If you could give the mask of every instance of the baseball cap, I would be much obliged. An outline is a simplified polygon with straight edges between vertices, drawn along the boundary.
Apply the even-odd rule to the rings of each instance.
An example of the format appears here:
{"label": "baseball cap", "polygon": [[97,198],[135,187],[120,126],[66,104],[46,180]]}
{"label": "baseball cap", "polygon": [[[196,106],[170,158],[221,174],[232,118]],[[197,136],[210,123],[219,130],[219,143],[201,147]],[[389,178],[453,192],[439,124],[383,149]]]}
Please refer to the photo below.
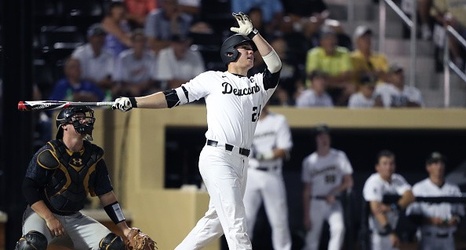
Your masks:
{"label": "baseball cap", "polygon": [[367,85],[376,84],[377,79],[376,78],[374,75],[370,74],[363,74],[360,78],[360,84],[363,85]]}
{"label": "baseball cap", "polygon": [[93,36],[106,35],[106,32],[101,25],[102,24],[96,23],[89,27],[87,31],[87,35],[88,37]]}
{"label": "baseball cap", "polygon": [[314,129],[314,131],[315,135],[319,135],[320,134],[325,133],[329,134],[330,133],[330,129],[327,124],[318,124]]}
{"label": "baseball cap", "polygon": [[334,29],[334,28],[329,25],[324,25],[320,30],[320,38],[324,38],[330,35],[336,35],[336,33]]}
{"label": "baseball cap", "polygon": [[403,71],[403,67],[401,65],[397,64],[392,64],[389,68],[388,73],[397,73]]}
{"label": "baseball cap", "polygon": [[328,76],[329,75],[325,72],[320,70],[316,70],[312,71],[309,75],[309,79],[312,80],[316,78],[327,78]]}
{"label": "baseball cap", "polygon": [[355,30],[353,36],[354,39],[356,39],[364,35],[368,34],[372,35],[372,31],[369,27],[364,25],[359,25]]}
{"label": "baseball cap", "polygon": [[441,162],[445,163],[446,159],[441,153],[437,152],[432,152],[427,158],[426,160],[426,164],[430,164],[434,163]]}

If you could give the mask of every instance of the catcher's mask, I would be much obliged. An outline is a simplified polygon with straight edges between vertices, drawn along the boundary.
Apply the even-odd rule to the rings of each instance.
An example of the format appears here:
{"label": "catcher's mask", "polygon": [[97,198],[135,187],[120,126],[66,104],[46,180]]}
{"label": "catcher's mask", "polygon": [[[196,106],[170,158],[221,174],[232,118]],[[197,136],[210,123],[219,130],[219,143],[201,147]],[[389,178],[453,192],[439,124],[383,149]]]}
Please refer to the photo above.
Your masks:
{"label": "catcher's mask", "polygon": [[67,124],[72,124],[75,129],[79,134],[84,135],[86,140],[92,141],[92,133],[94,126],[95,121],[94,112],[91,108],[87,106],[81,107],[72,107],[66,108],[60,111],[56,118],[56,125],[58,129],[56,139],[63,139],[63,132],[62,125]]}
{"label": "catcher's mask", "polygon": [[252,40],[245,36],[237,34],[236,34],[227,38],[222,44],[220,52],[222,61],[227,65],[231,62],[233,62],[237,61],[239,57],[239,53],[237,49],[235,48],[239,45],[244,44],[250,44],[253,49],[253,51],[257,51],[257,48],[255,44]]}

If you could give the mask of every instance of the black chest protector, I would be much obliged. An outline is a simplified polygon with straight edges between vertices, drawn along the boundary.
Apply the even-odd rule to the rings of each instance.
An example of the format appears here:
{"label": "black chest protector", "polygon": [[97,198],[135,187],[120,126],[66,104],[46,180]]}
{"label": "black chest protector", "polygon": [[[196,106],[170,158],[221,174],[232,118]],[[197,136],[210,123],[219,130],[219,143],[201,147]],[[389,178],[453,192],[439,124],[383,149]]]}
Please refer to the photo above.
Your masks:
{"label": "black chest protector", "polygon": [[85,141],[84,148],[81,152],[70,152],[61,141],[53,140],[48,143],[52,146],[51,154],[59,163],[45,189],[45,194],[48,202],[55,212],[70,213],[77,211],[83,208],[86,202],[87,194],[95,195],[92,183],[94,183],[96,171],[96,166],[103,156],[103,149]]}

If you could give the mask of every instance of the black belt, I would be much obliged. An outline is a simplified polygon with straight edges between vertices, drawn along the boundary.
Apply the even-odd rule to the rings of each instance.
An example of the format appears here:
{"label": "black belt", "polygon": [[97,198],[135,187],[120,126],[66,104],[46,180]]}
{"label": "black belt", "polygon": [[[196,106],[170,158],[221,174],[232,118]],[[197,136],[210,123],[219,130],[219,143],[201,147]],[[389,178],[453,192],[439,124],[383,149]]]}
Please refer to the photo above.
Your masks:
{"label": "black belt", "polygon": [[450,233],[436,233],[426,232],[422,234],[425,236],[429,236],[439,238],[449,238],[451,236]]}
{"label": "black belt", "polygon": [[267,167],[263,166],[261,166],[254,168],[254,169],[262,171],[268,171],[277,170],[278,168],[278,166]]}
{"label": "black belt", "polygon": [[[238,152],[242,155],[248,157],[250,153],[250,150],[248,149],[243,148],[239,148]],[[207,141],[207,145],[217,147],[218,145],[218,141],[216,141],[208,139]],[[234,146],[230,144],[225,144],[225,150],[229,151],[233,151]]]}

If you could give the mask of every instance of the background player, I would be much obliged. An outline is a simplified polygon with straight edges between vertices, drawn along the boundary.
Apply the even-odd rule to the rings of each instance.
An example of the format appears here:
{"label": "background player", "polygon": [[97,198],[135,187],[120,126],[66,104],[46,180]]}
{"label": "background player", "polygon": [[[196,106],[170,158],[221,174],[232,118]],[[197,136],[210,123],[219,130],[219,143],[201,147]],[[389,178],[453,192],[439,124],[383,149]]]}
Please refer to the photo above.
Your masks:
{"label": "background player", "polygon": [[[420,243],[423,250],[452,250],[456,249],[455,244],[454,234],[461,217],[464,216],[464,204],[440,203],[415,202],[407,208],[407,213],[420,227],[421,239]],[[413,187],[413,194],[418,197],[453,196],[461,196],[462,194],[458,186],[445,181],[444,175],[445,169],[445,159],[443,155],[437,152],[433,152],[426,160],[426,167],[429,177],[417,183]]]}
{"label": "background player", "polygon": [[315,128],[316,151],[304,159],[302,165],[302,180],[304,184],[303,197],[304,226],[308,231],[305,240],[305,250],[317,250],[319,246],[319,242],[323,224],[326,219],[330,227],[330,239],[328,245],[328,249],[337,250],[341,249],[344,239],[345,227],[344,222],[342,205],[338,197],[353,186],[353,180],[352,176],[353,170],[348,158],[344,152],[331,147],[331,142],[330,131],[327,125],[320,125]]}
{"label": "background player", "polygon": [[98,196],[107,214],[123,233],[126,236],[130,231],[109,179],[107,168],[103,158],[104,150],[89,142],[92,138],[92,131],[95,120],[93,110],[87,107],[64,108],[55,119],[58,130],[55,140],[50,141],[36,152],[27,169],[23,184],[23,193],[29,205],[25,211],[22,231],[24,235],[17,243],[16,250],[27,250],[32,249],[45,250],[48,244],[61,241],[67,236],[73,243],[73,249],[124,249],[123,240],[106,227],[92,218],[78,212],[84,207],[89,193],[94,196]]}
{"label": "background player", "polygon": [[291,239],[288,222],[288,212],[285,185],[282,174],[283,159],[287,158],[292,147],[292,141],[290,129],[287,122],[286,117],[280,114],[270,112],[266,105],[261,113],[256,129],[253,140],[251,158],[249,162],[249,167],[244,202],[248,227],[248,235],[252,239],[257,213],[262,202],[264,202],[265,209],[272,231],[272,238],[273,248],[277,250],[282,249],[291,249]]}
{"label": "background player", "polygon": [[[242,13],[233,13],[240,27],[231,27],[232,31],[238,33],[226,39],[221,46],[221,56],[222,60],[228,68],[226,72],[212,71],[204,72],[178,88],[164,91],[141,97],[122,97],[116,99],[113,108],[127,111],[133,108],[170,108],[189,103],[204,97],[207,111],[207,131],[205,135],[207,140],[206,146],[201,151],[199,159],[199,170],[210,197],[209,209],[183,241],[176,249],[191,250],[200,249],[224,233],[229,249],[252,249],[251,243],[247,233],[247,229],[243,199],[246,182],[246,175],[249,161],[248,157],[256,125],[263,107],[275,90],[280,76],[281,62],[278,56],[271,46],[258,32],[253,26],[248,16]],[[263,72],[247,78],[247,74],[254,64],[254,52],[256,47],[268,68]]]}
{"label": "background player", "polygon": [[[371,214],[369,217],[369,227],[371,231],[371,242],[372,250],[383,250],[398,249],[400,242],[395,230],[399,215],[399,210],[406,208],[409,204],[413,202],[415,198],[411,190],[411,187],[401,175],[395,173],[395,156],[391,151],[383,150],[378,154],[375,168],[377,172],[372,174],[366,181],[363,188],[363,197],[369,204]],[[384,194],[393,194],[402,196],[393,206],[382,203]]]}

